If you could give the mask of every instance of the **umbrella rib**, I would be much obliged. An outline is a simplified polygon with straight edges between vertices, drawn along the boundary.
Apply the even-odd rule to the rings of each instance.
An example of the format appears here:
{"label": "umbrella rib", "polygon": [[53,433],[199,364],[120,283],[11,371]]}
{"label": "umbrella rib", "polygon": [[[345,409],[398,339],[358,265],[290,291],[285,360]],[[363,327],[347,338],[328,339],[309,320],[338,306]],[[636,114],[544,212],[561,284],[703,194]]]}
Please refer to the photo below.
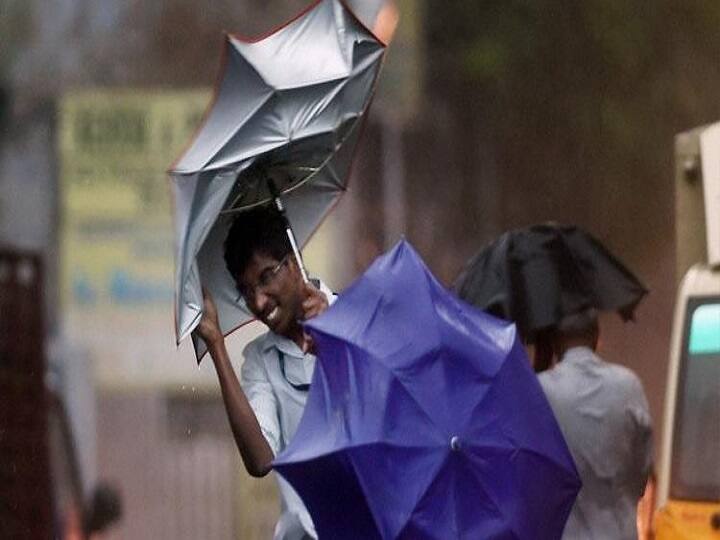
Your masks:
{"label": "umbrella rib", "polygon": [[[199,172],[205,170],[213,170],[207,165],[214,160],[225,147],[249,121],[253,119],[260,109],[266,105],[274,95],[274,92],[272,92],[262,100],[246,117],[240,124],[233,129],[231,133],[218,143],[218,147],[205,160],[199,170],[193,172]],[[218,169],[222,169],[226,167],[219,166]]]}
{"label": "umbrella rib", "polygon": [[[236,136],[241,129],[246,125],[246,122],[253,118],[257,111],[265,105],[271,98],[275,94],[271,94],[251,112],[244,122],[237,127],[231,135],[227,137],[221,145],[207,160],[204,167],[218,155],[229,141]],[[348,122],[351,117],[356,119],[351,128],[343,139],[339,142],[338,146],[342,146],[356,127],[358,119],[363,116],[370,99],[371,92],[358,112],[351,114],[343,120]],[[377,65],[377,56],[382,54],[382,50],[376,55],[370,56],[354,68],[352,75],[355,77]],[[304,179],[293,188],[298,187],[311,178],[330,161],[334,154],[331,154],[320,166],[315,172]],[[342,80],[335,91],[336,96],[343,88],[345,88],[351,79],[347,79]],[[311,134],[306,136],[292,139],[292,141],[301,141],[307,138],[317,136],[317,134]],[[316,84],[322,84],[336,80],[334,77],[325,81],[317,81]],[[264,152],[267,154],[285,145],[280,143],[277,148]],[[331,105],[329,103],[321,109],[321,112]],[[291,89],[290,88],[275,89],[279,91]],[[251,159],[258,156],[250,156],[244,159]],[[337,127],[336,127],[328,132],[333,132]],[[284,191],[287,193],[293,189]]]}
{"label": "umbrella rib", "polygon": [[[361,488],[363,492],[367,497],[369,491],[363,480],[363,476],[359,474],[359,470],[353,458],[352,452],[348,452],[349,460],[352,466]],[[367,444],[356,445],[351,447],[347,447],[347,449],[354,450],[361,449],[365,447],[377,445],[382,446],[387,446],[395,448],[433,448],[435,447],[413,446],[406,446],[394,445],[386,443],[365,443]],[[425,495],[434,481],[431,480],[412,506],[412,508],[403,524],[398,530],[401,531],[405,528],[410,519],[417,504]],[[372,517],[378,531],[382,530],[373,511],[370,511]],[[447,459],[436,469],[439,471],[447,460]],[[434,479],[435,475],[429,476]]]}
{"label": "umbrella rib", "polygon": [[[564,470],[565,470],[562,464],[539,452],[531,448],[523,447],[519,450],[533,453],[542,458],[552,463],[556,466]],[[477,403],[469,417],[468,423],[474,418],[478,410],[481,409],[486,399],[489,399],[489,393],[485,393],[481,400]],[[503,430],[501,425],[500,429],[509,441],[514,439],[511,436]],[[512,351],[511,349],[506,352],[504,363]],[[468,426],[463,426],[466,431]],[[504,368],[504,364],[503,366],[498,373]]]}
{"label": "umbrella rib", "polygon": [[[437,432],[441,435],[441,440],[446,433],[437,424],[430,415],[415,397],[395,369],[387,365],[382,361],[378,361],[377,363],[390,373],[397,382],[416,406],[423,414],[427,420],[429,424],[433,426]],[[425,277],[427,287],[431,292],[434,301],[433,291],[437,288],[437,283],[433,277],[428,273]],[[436,330],[439,336],[443,334],[438,322],[436,323]],[[441,348],[437,346],[432,350],[437,352]]]}
{"label": "umbrella rib", "polygon": [[[331,160],[327,159],[319,168],[306,168],[314,171],[299,182],[298,182],[283,191],[282,195],[286,195],[291,193],[302,187],[315,177],[326,165]],[[249,210],[256,207],[264,205],[271,201],[272,197],[268,196],[267,198],[238,207],[232,207],[221,211],[220,214],[224,215],[228,215]],[[346,187],[335,183],[339,191],[346,192]],[[234,205],[237,200],[237,198],[230,206]]]}
{"label": "umbrella rib", "polygon": [[[535,450],[523,447],[514,451],[515,454],[522,453],[528,453],[548,463],[555,468],[560,470],[564,476],[567,476],[567,470],[562,466],[546,455]],[[491,496],[492,490],[485,489],[483,479],[479,473],[475,468],[470,467],[476,479],[483,490],[488,496],[488,498],[499,513],[503,515],[508,523],[512,522],[510,521],[502,510],[502,505],[500,504]],[[511,532],[516,538],[520,539],[515,530]],[[476,447],[470,446],[470,448],[478,448]]]}
{"label": "umbrella rib", "polygon": [[[445,434],[432,418],[432,417],[418,401],[408,388],[396,371],[385,363],[381,358],[371,355],[370,357],[376,366],[384,370],[389,373],[393,381],[397,382],[402,388],[411,401],[424,416],[428,424],[434,427],[437,433],[442,436],[438,440],[445,441]],[[368,354],[357,343],[347,342],[347,345],[358,351],[362,354]],[[366,329],[372,322],[375,315],[366,324]],[[379,443],[379,441],[372,441],[368,444]]]}
{"label": "umbrella rib", "polygon": [[538,451],[534,449],[525,447],[524,446],[517,449],[515,453],[522,453],[531,454],[537,458],[549,464],[555,468],[560,470],[564,475],[572,477],[573,476],[564,465],[551,458],[551,457]]}
{"label": "umbrella rib", "polygon": [[386,365],[382,362],[378,362],[385,369],[391,373],[395,380],[402,388],[418,409],[425,417],[428,423],[435,428],[436,432],[440,434],[442,440],[445,433],[431,416],[410,391],[407,386],[398,375],[395,370]]}
{"label": "umbrella rib", "polygon": [[331,456],[331,455],[350,450],[359,450],[367,447],[380,446],[384,446],[396,449],[433,449],[437,446],[427,445],[414,445],[410,444],[404,445],[392,443],[384,441],[372,440],[374,441],[367,441],[355,444],[346,445],[341,448],[334,448],[327,451],[320,452],[304,459],[297,460],[293,460],[293,463],[306,463]]}
{"label": "umbrella rib", "polygon": [[[402,526],[399,529],[398,537],[400,537],[410,524],[414,511],[417,506],[427,495],[429,491],[437,479],[437,472],[433,479],[425,488],[415,501],[412,507],[413,511],[410,512]],[[450,454],[449,452],[445,459],[438,468],[439,471],[444,467],[450,458]],[[453,520],[455,524],[455,529],[459,532],[459,527],[457,523],[457,512],[453,512]],[[455,502],[455,494],[454,489],[451,495]],[[495,502],[492,501],[493,505],[496,506]]]}
{"label": "umbrella rib", "polygon": [[[368,67],[372,67],[378,63],[378,56],[382,56],[385,52],[385,48],[380,48],[372,54],[368,54],[359,64],[353,66],[349,66],[344,73],[330,75],[324,78],[320,78],[311,80],[305,80],[300,82],[296,85],[285,85],[281,87],[276,87],[277,90],[290,90],[302,88],[310,85],[323,84],[338,81],[346,81],[360,73],[367,70]],[[263,82],[269,85],[264,77],[260,73],[253,62],[247,61],[258,73]]]}
{"label": "umbrella rib", "polygon": [[563,464],[558,462],[547,455],[542,453],[537,450],[523,446],[515,449],[500,446],[482,445],[478,445],[468,444],[468,447],[474,450],[482,450],[486,449],[497,450],[511,450],[515,453],[525,453],[530,454],[548,463],[557,469],[565,473],[569,473],[567,469]]}
{"label": "umbrella rib", "polygon": [[[485,494],[488,501],[490,501],[498,514],[501,515],[506,523],[511,523],[506,514],[502,509],[502,507],[495,499],[491,494],[491,490],[486,489],[485,485],[477,470],[476,471],[473,467],[469,467],[475,477],[477,481],[479,486]],[[516,531],[511,527],[511,533],[517,540],[521,540]]]}
{"label": "umbrella rib", "polygon": [[[324,84],[337,81],[340,82],[336,86],[332,93],[332,98],[328,100],[325,106],[321,107],[315,116],[317,116],[328,108],[333,103],[335,98],[344,90],[346,86],[362,74],[378,65],[377,55],[370,55],[364,59],[352,69],[350,73],[344,77],[338,78],[332,78],[327,80],[313,81],[312,84]],[[365,102],[358,112],[351,116],[362,116],[372,95],[371,91],[366,98]],[[289,90],[297,88],[302,88],[302,86],[297,87],[290,87],[277,90]],[[381,49],[379,55],[383,54]],[[374,78],[377,79],[377,73]]]}
{"label": "umbrella rib", "polygon": [[[359,486],[366,498],[367,498],[367,491],[365,486],[359,473],[351,452],[347,453],[348,459],[352,467]],[[381,531],[382,529],[375,514],[372,510],[371,506],[368,499],[367,503],[366,503],[371,517],[376,530]],[[360,445],[359,447],[366,446],[364,445]]]}
{"label": "umbrella rib", "polygon": [[[318,167],[298,167],[297,170],[305,170],[310,173],[300,181],[283,190],[283,195],[289,194],[299,189],[315,178],[319,173],[325,169],[335,156],[335,153],[331,153]],[[230,207],[220,212],[225,215],[248,210],[255,207],[264,205],[270,201],[271,197],[237,207],[233,207],[238,200],[239,196],[231,203]],[[338,147],[344,144],[357,127],[358,122],[355,121],[344,138],[338,143]],[[295,142],[301,141],[318,135],[316,133],[292,140]],[[333,183],[338,187],[338,191],[346,191],[346,187],[338,182]],[[268,151],[265,155],[283,146],[284,145],[280,145],[276,148]],[[245,159],[256,159],[260,156],[252,156]]]}
{"label": "umbrella rib", "polygon": [[[481,399],[475,406],[472,411],[468,416],[467,422],[470,423],[476,415],[477,411],[483,407],[486,400],[489,399],[490,392],[485,392]],[[495,375],[496,378],[504,367],[512,350],[512,347],[505,352],[504,357],[502,361],[502,366]],[[462,428],[467,431],[467,425]]]}
{"label": "umbrella rib", "polygon": [[[263,107],[272,97],[274,93],[268,96],[249,114],[245,121],[236,128],[231,135],[226,138],[215,152],[205,162],[204,167],[218,155],[229,141],[237,135],[250,119],[252,119],[259,109]],[[352,75],[357,76],[376,65],[377,59],[373,57],[369,57],[356,67]],[[335,96],[352,80],[339,78],[341,79],[332,78],[327,80],[317,81],[313,84],[325,84],[339,79],[341,82],[334,91]],[[370,100],[368,96],[359,111],[348,116],[344,121],[350,118],[358,118],[362,117]],[[317,133],[301,137],[292,139],[292,141],[301,141],[307,138],[317,136]],[[356,121],[346,136],[338,145],[342,145],[354,129]],[[329,103],[319,111],[327,110],[333,100],[331,99]],[[294,88],[277,88],[276,91],[290,90]],[[329,158],[319,167],[324,167]],[[335,128],[327,131],[332,133],[337,127],[336,125]],[[278,145],[278,149],[286,144],[285,143]],[[275,148],[264,153],[272,152],[277,148]],[[254,156],[250,156],[244,159],[250,159]]]}

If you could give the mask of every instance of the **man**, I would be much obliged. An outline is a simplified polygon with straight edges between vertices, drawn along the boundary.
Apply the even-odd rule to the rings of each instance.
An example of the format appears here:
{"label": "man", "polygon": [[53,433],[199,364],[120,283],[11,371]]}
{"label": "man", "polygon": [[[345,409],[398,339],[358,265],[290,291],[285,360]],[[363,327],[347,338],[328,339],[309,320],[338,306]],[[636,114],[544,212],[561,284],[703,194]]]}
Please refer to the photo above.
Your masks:
{"label": "man", "polygon": [[539,374],[539,380],[554,412],[574,459],[583,484],[568,520],[563,536],[563,540],[621,540],[637,538],[636,517],[637,504],[643,493],[651,466],[651,425],[647,401],[641,384],[637,376],[627,368],[605,362],[595,354],[599,336],[598,316],[593,309],[562,319],[553,336],[553,347],[560,361],[555,367]]}
{"label": "man", "polygon": [[[283,221],[275,210],[261,208],[239,214],[229,231],[225,244],[225,263],[249,309],[270,330],[248,344],[243,352],[245,360],[241,372],[242,387],[231,365],[220,328],[216,308],[210,294],[205,293],[203,316],[197,330],[207,345],[218,375],[223,399],[235,441],[247,470],[252,476],[263,477],[270,471],[273,458],[286,447],[296,430],[305,405],[316,358],[310,353],[311,341],[304,332],[301,323],[325,310],[333,294],[321,283],[319,288],[304,282],[288,241]],[[299,497],[285,481],[278,477],[282,502],[281,516],[275,530],[275,540],[298,540],[317,537],[313,524]]]}

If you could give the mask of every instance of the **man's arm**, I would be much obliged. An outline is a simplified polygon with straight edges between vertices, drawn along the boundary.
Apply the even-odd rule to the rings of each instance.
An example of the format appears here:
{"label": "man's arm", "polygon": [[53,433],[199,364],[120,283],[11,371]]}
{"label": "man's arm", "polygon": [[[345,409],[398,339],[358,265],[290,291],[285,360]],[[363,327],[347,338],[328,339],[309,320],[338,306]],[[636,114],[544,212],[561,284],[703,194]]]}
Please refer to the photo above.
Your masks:
{"label": "man's arm", "polygon": [[270,472],[273,453],[267,441],[263,435],[256,416],[249,403],[247,398],[240,385],[229,358],[222,333],[219,326],[217,311],[213,300],[208,292],[204,291],[203,315],[197,331],[206,344],[218,374],[223,400],[233,435],[244,464],[249,474],[255,477],[262,477]]}

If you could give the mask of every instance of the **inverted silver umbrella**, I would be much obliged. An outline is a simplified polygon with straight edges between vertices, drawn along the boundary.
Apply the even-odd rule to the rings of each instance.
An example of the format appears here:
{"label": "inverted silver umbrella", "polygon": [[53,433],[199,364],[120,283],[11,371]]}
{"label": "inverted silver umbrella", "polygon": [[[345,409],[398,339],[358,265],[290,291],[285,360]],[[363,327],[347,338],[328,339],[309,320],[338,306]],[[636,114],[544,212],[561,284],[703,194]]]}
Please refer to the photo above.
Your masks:
{"label": "inverted silver umbrella", "polygon": [[[322,0],[265,39],[250,42],[229,34],[225,42],[222,72],[212,105],[192,144],[169,171],[175,202],[176,256],[175,326],[178,344],[198,325],[203,310],[202,286],[210,291],[217,305],[221,327],[225,335],[252,318],[248,310],[237,299],[235,285],[223,262],[223,242],[236,213],[262,204],[283,205],[298,247],[305,243],[346,188],[360,124],[370,102],[384,54],[384,45],[354,17],[341,0]],[[206,350],[203,342],[196,340],[195,349],[199,359]]]}

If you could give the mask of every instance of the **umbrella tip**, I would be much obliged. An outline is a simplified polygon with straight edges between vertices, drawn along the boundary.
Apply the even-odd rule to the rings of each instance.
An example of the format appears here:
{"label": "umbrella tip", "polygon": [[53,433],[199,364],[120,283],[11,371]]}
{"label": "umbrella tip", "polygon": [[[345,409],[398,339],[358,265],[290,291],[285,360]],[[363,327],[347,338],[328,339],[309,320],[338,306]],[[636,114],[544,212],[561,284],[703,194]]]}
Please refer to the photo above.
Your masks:
{"label": "umbrella tip", "polygon": [[458,451],[462,448],[461,442],[459,436],[455,435],[456,436],[452,436],[450,442],[450,446],[453,451]]}

